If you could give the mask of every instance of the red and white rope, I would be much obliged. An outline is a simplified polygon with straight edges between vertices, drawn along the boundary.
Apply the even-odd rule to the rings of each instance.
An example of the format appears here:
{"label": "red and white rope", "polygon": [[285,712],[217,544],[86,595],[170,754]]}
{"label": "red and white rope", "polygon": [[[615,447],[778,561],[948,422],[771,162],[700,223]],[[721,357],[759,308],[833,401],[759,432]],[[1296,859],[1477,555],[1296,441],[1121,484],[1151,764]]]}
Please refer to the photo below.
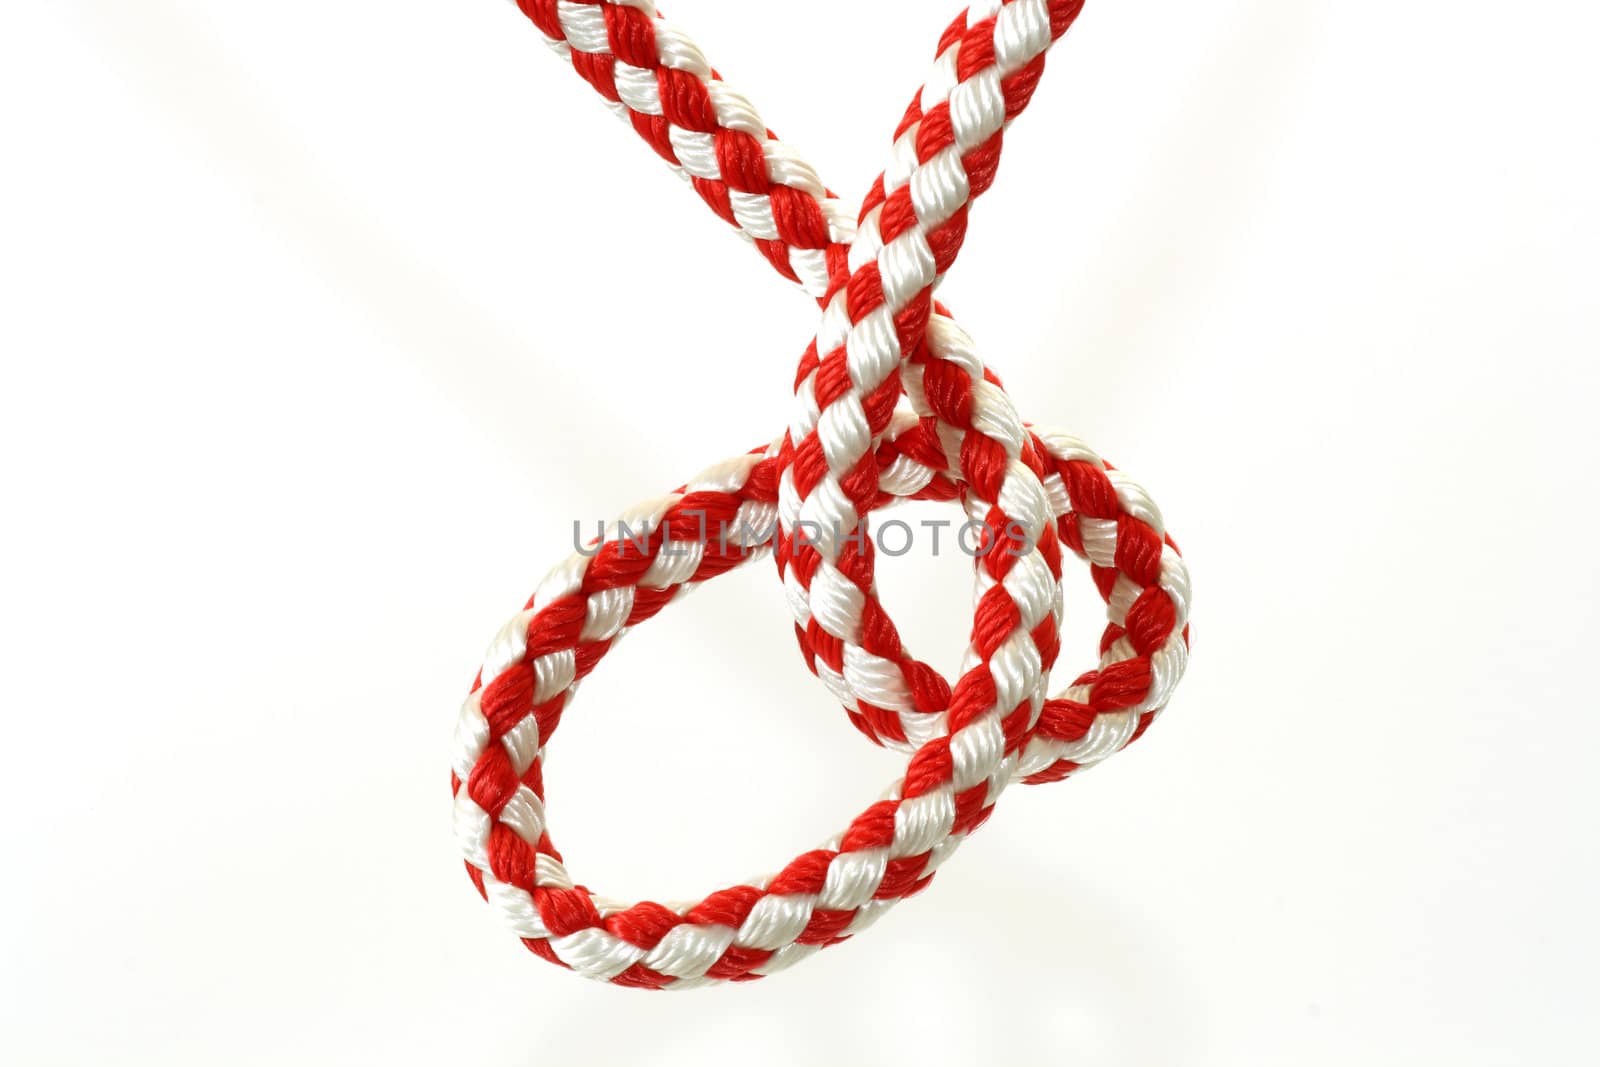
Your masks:
{"label": "red and white rope", "polygon": [[[647,0],[519,0],[555,49],[784,276],[798,283],[822,305],[819,331],[801,357],[789,429],[773,443],[711,467],[672,493],[637,506],[553,571],[493,642],[459,717],[452,767],[456,836],[474,884],[532,952],[587,976],[633,987],[674,988],[762,977],[859,932],[895,903],[918,890],[986,817],[1008,783],[1054,781],[1106,758],[1138,737],[1165,705],[1187,661],[1188,572],[1145,492],[1068,434],[1025,425],[966,335],[931,294],[960,251],[970,203],[992,183],[1005,127],[1027,106],[1049,49],[1082,6],[1065,0],[985,0],[960,15],[941,37],[933,70],[896,132],[891,162],[852,221],[809,166],[768,131],[748,101],[723,83],[690,40],[658,17]],[[807,664],[869,738],[908,753],[907,773],[837,835],[778,870],[682,904],[620,903],[573,882],[547,831],[542,756],[577,686],[624,633],[655,615],[679,594],[771,551],[777,557]],[[869,516],[896,500],[955,500],[987,536],[979,553],[970,645],[954,682],[908,653],[876,592]],[[1109,617],[1096,665],[1053,700],[1044,695],[1059,646],[1062,546],[1086,560]]]}

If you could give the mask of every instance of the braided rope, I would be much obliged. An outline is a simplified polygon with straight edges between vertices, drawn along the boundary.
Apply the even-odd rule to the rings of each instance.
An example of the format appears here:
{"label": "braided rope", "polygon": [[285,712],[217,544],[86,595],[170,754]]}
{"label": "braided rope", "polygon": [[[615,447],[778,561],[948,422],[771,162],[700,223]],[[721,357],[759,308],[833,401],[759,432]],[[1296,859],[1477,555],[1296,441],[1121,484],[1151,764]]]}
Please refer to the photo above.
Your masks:
{"label": "braided rope", "polygon": [[[992,184],[1005,128],[1028,105],[1050,45],[1067,31],[1082,4],[1063,0],[986,0],[964,11],[941,36],[932,72],[896,130],[891,160],[853,221],[810,166],[766,128],[749,102],[723,82],[694,44],[643,0],[518,0],[548,41],[777,271],[820,301],[821,324],[799,363],[790,428],[774,442],[710,467],[670,494],[633,507],[548,575],[526,607],[499,631],[459,715],[452,765],[456,836],[475,886],[533,953],[590,977],[628,986],[675,988],[763,977],[857,933],[919,889],[988,815],[1008,783],[1057,781],[1131,744],[1164,707],[1187,662],[1188,573],[1149,496],[1071,435],[1024,424],[967,336],[931,295],[961,248],[970,203]],[[777,871],[678,905],[612,902],[573,882],[547,832],[542,756],[579,683],[619,639],[686,590],[771,552],[777,558],[806,662],[869,738],[909,753],[905,775],[837,835]],[[981,531],[970,643],[954,683],[908,653],[877,594],[868,516],[903,499],[956,500]],[[1097,664],[1053,700],[1044,695],[1059,646],[1062,546],[1086,561],[1108,613]]]}

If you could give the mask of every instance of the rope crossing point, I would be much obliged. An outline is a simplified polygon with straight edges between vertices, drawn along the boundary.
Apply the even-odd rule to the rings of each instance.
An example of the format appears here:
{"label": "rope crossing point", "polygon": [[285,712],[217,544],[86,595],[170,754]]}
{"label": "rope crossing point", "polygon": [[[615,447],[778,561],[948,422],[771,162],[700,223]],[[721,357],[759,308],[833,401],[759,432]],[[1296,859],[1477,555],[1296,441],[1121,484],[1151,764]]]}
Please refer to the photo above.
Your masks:
{"label": "rope crossing point", "polygon": [[[455,835],[476,888],[534,954],[591,978],[651,989],[761,978],[856,934],[917,890],[987,817],[1007,784],[1054,782],[1108,757],[1136,739],[1168,702],[1188,659],[1189,576],[1155,506],[1142,489],[1069,434],[1023,423],[1000,383],[932,292],[958,256],[971,203],[993,183],[1005,129],[1026,106],[1043,71],[1045,53],[1078,16],[1081,0],[981,0],[955,19],[940,38],[932,71],[896,130],[889,164],[852,214],[648,0],[517,0],[550,45],[731,225],[822,307],[818,331],[800,359],[789,428],[774,442],[710,467],[673,492],[630,509],[588,547],[552,569],[526,607],[496,635],[459,717],[452,762]],[[548,832],[543,755],[577,687],[620,637],[692,587],[771,552],[784,583],[804,660],[867,737],[908,754],[905,775],[834,838],[766,875],[679,905],[613,902],[572,881]],[[954,500],[982,530],[969,648],[953,682],[909,653],[877,594],[868,516],[903,499]],[[1108,614],[1096,665],[1054,699],[1045,696],[1059,644],[1063,548],[1085,560]]]}

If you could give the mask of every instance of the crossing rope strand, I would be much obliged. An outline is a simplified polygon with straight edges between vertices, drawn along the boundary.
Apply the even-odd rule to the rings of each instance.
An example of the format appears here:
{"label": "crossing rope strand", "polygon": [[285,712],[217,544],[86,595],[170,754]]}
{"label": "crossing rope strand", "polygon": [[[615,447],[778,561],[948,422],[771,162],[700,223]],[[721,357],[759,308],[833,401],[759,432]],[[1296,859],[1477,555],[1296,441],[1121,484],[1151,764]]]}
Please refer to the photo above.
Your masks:
{"label": "crossing rope strand", "polygon": [[[932,70],[895,132],[889,163],[855,214],[847,211],[810,165],[768,129],[748,100],[721,80],[694,43],[643,0],[517,0],[547,41],[779,273],[819,302],[819,327],[800,357],[788,428],[775,440],[710,467],[671,493],[635,506],[550,572],[528,603],[495,637],[458,719],[452,762],[455,835],[476,888],[533,953],[588,977],[640,988],[680,988],[763,977],[859,933],[900,900],[918,891],[988,816],[1007,784],[1056,781],[1106,758],[1135,740],[1164,708],[1187,663],[1189,596],[1188,572],[1145,491],[1067,433],[1023,423],[995,375],[933,292],[960,253],[971,203],[993,184],[1005,129],[1028,106],[1050,46],[1068,30],[1082,4],[1063,0],[984,0],[959,15],[940,37]],[[770,873],[680,904],[612,901],[573,881],[548,833],[543,755],[577,687],[621,637],[703,582],[771,553],[777,561],[806,663],[863,734],[908,756],[904,775],[835,836]],[[877,593],[870,516],[908,498],[956,502],[980,534],[969,646],[954,680],[911,654]],[[1064,553],[1084,559],[1108,614],[1095,665],[1053,699],[1045,695],[1059,647]]]}

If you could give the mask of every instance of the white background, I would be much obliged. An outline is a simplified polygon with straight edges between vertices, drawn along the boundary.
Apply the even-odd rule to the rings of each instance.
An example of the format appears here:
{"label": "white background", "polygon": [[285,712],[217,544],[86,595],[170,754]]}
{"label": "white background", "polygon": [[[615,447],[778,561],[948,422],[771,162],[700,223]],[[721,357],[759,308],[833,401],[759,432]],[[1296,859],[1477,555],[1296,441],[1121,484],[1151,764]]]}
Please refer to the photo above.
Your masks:
{"label": "white background", "polygon": [[[707,213],[504,3],[9,0],[0,16],[0,307],[5,766],[0,778],[0,1059],[8,1063],[714,1063],[1481,1064],[1594,1062],[1597,930],[1595,405],[1600,344],[1595,14],[1579,4],[1096,1],[1060,47],[944,292],[1029,417],[1071,428],[1152,490],[1193,567],[1197,593],[1193,669],[1168,713],[1130,753],[1064,786],[1015,790],[934,886],[858,940],[766,982],[665,997],[590,985],[534,959],[496,924],[465,878],[449,837],[446,750],[455,711],[487,640],[570,544],[573,519],[601,519],[779,431],[815,310]],[[586,686],[551,753],[549,784],[554,833],[578,879],[612,896],[690,897],[777,865],[835,830],[897,774],[898,759],[859,738],[799,661],[777,582],[767,564],[717,582],[626,642]],[[863,194],[954,4],[679,0],[669,11],[844,197]],[[953,665],[967,624],[963,560],[887,562],[886,594],[915,648]],[[1062,681],[1091,664],[1098,603],[1086,578],[1071,588]]]}

